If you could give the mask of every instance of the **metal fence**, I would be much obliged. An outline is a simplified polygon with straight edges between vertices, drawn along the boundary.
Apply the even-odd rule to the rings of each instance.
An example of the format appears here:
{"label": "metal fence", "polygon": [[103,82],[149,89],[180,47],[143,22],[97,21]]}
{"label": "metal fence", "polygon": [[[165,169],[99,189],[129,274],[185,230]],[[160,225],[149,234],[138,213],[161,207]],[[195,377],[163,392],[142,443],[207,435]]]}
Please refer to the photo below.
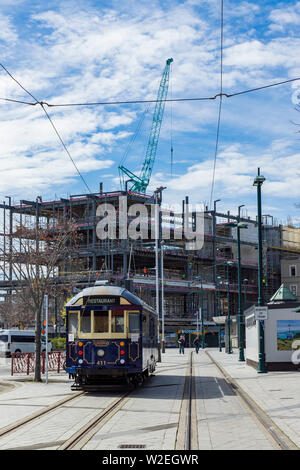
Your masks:
{"label": "metal fence", "polygon": [[[35,368],[35,353],[12,353],[11,362],[11,375],[18,373],[24,373],[28,375],[34,372]],[[59,373],[60,371],[64,371],[65,367],[65,362],[66,356],[65,352],[58,351],[48,352],[48,371],[51,371]],[[46,354],[44,351],[41,355],[41,373],[44,374],[46,370]]]}

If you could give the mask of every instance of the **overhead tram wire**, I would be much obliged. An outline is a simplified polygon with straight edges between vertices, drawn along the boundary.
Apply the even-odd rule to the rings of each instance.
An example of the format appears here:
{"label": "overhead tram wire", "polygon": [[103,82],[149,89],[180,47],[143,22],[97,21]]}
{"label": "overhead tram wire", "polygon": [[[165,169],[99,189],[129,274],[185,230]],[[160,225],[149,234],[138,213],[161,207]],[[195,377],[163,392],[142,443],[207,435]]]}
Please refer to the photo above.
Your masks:
{"label": "overhead tram wire", "polygon": [[45,101],[27,102],[6,98],[0,97],[0,100],[5,101],[12,102],[34,106],[40,104],[50,107],[64,107],[81,106],[114,105],[140,104],[147,103],[156,103],[157,101],[172,102],[204,101],[211,101],[215,100],[219,96],[230,98],[244,94],[262,90],[292,82],[299,81],[300,77],[290,79],[278,82],[271,84],[249,89],[234,93],[224,93],[220,94],[220,93],[210,97],[182,98],[176,98],[160,100],[145,100],[123,101],[114,101],[94,102],[76,103],[72,103],[52,104]]}
{"label": "overhead tram wire", "polygon": [[220,82],[219,105],[218,116],[217,127],[216,140],[214,157],[213,172],[211,188],[210,201],[209,207],[212,208],[213,190],[214,192],[215,175],[217,156],[218,152],[219,138],[220,131],[221,113],[222,106],[223,86],[223,28],[223,0],[221,0],[221,13],[220,36]]}
{"label": "overhead tram wire", "polygon": [[22,85],[18,80],[14,78],[12,74],[0,63],[0,65],[3,69],[11,78],[14,81],[30,96],[35,100],[35,103],[31,103],[35,105],[39,104],[43,110],[45,114],[52,126],[54,130],[62,145],[70,159],[78,174],[83,182],[85,186],[91,194],[91,191],[84,178],[78,168],[70,153],[65,144],[54,124],[52,120],[44,107],[44,103],[41,101],[37,100],[37,98]]}
{"label": "overhead tram wire", "polygon": [[160,100],[145,100],[123,101],[102,102],[84,103],[74,103],[54,104],[48,103],[44,101],[40,101],[31,93],[17,80],[13,76],[1,62],[0,65],[7,74],[30,96],[36,101],[33,103],[7,98],[0,98],[1,101],[5,101],[13,103],[24,104],[32,106],[39,105],[41,106],[44,112],[72,163],[87,189],[91,194],[91,191],[85,180],[79,170],[53,122],[46,110],[44,106],[53,107],[89,106],[102,105],[114,105],[131,104],[154,103],[158,101],[171,102],[178,102],[197,101],[214,100],[218,97],[220,98],[219,105],[218,119],[216,141],[214,163],[213,176],[210,200],[210,208],[212,201],[215,176],[216,160],[218,148],[221,116],[222,98],[224,96],[228,98],[266,89],[292,82],[299,81],[300,77],[286,80],[234,93],[223,93],[223,86],[222,82],[223,72],[223,0],[221,0],[221,61],[220,84],[220,92],[214,96],[210,97],[184,98],[175,98]]}
{"label": "overhead tram wire", "polygon": [[58,131],[49,115],[44,107],[44,106],[41,102],[40,104],[45,114],[54,130],[62,145],[70,159],[77,172],[84,184],[88,191],[91,193],[91,191],[89,187],[78,168],[69,151],[61,137]]}
{"label": "overhead tram wire", "polygon": [[24,104],[32,106],[34,106],[39,103],[32,103],[19,100],[12,99],[6,98],[0,98],[1,101],[14,102],[12,103]]}
{"label": "overhead tram wire", "polygon": [[24,91],[36,101],[35,105],[36,104],[40,103],[39,102],[35,96],[31,93],[15,78],[13,76],[6,68],[1,62],[0,65],[3,69],[10,77],[10,78],[18,84],[23,90]]}

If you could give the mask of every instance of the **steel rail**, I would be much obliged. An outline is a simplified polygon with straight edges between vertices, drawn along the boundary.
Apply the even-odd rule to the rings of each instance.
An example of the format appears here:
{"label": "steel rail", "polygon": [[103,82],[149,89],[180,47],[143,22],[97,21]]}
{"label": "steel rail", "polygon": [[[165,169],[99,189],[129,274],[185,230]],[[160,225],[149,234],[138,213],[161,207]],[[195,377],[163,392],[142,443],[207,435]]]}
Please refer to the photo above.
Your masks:
{"label": "steel rail", "polygon": [[192,391],[193,371],[193,367],[192,363],[193,353],[191,353],[190,357],[189,370],[188,391],[188,397],[187,395],[188,403],[187,409],[186,426],[185,447],[186,450],[191,450],[192,419]]}
{"label": "steel rail", "polygon": [[81,391],[74,394],[49,406],[26,417],[5,427],[0,429],[0,438],[19,429],[27,424],[56,409],[77,398],[86,392]]}
{"label": "steel rail", "polygon": [[223,368],[207,351],[205,351],[207,355],[223,376],[228,385],[229,385],[236,395],[238,395],[253,414],[259,422],[260,422],[280,448],[282,450],[299,450],[298,446],[287,436],[283,432],[273,421],[257,404],[239,385]]}
{"label": "steel rail", "polygon": [[103,411],[91,420],[56,450],[77,450],[82,448],[86,442],[88,442],[91,438],[98,430],[98,426],[105,423],[102,422],[107,418],[110,419],[115,413],[125,404],[127,397],[133,393],[133,389],[123,395],[123,396],[117,399]]}

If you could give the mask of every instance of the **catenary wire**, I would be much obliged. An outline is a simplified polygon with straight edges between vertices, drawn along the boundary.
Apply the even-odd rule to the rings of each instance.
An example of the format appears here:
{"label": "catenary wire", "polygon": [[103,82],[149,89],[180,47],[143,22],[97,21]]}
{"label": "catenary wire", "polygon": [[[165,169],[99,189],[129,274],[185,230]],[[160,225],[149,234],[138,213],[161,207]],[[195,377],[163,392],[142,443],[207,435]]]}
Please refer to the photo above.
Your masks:
{"label": "catenary wire", "polygon": [[0,98],[1,101],[6,101],[15,103],[24,104],[32,106],[34,106],[38,103],[32,103],[19,100],[12,99],[6,98]]}
{"label": "catenary wire", "polygon": [[227,93],[223,93],[223,0],[221,0],[221,37],[220,44],[221,53],[220,64],[220,92],[214,96],[210,97],[186,98],[175,98],[160,100],[145,100],[123,101],[102,102],[86,103],[76,103],[54,104],[48,103],[44,101],[40,101],[19,82],[7,69],[1,62],[0,65],[7,74],[30,96],[36,101],[33,103],[7,98],[0,98],[0,100],[33,106],[39,104],[42,108],[45,114],[52,126],[55,132],[76,170],[89,192],[91,191],[85,180],[79,170],[58,131],[44,106],[53,107],[89,106],[100,105],[111,105],[151,103],[159,101],[169,102],[194,101],[214,100],[218,97],[220,98],[219,105],[217,129],[214,161],[212,182],[210,200],[210,208],[211,206],[214,187],[216,163],[218,148],[220,128],[222,101],[223,96],[229,98],[265,89],[300,80],[300,77],[282,81],[267,85],[229,94]]}
{"label": "catenary wire", "polygon": [[43,110],[50,123],[54,130],[62,145],[70,159],[78,174],[83,182],[85,186],[91,194],[91,191],[89,187],[81,173],[78,168],[69,151],[60,135],[51,118],[44,107],[44,103],[42,101],[38,101],[32,93],[30,92],[24,87],[22,85],[0,62],[0,65],[4,70],[11,78],[14,81],[30,96],[37,102],[33,104],[39,104]]}
{"label": "catenary wire", "polygon": [[234,93],[224,93],[220,94],[220,93],[210,97],[180,98],[176,98],[160,100],[144,100],[122,101],[111,101],[95,102],[73,103],[52,104],[45,101],[37,101],[33,103],[21,101],[5,98],[0,98],[0,100],[25,104],[33,106],[38,104],[42,104],[49,107],[61,107],[84,106],[109,105],[116,105],[137,104],[163,102],[180,102],[197,101],[201,101],[214,100],[221,95],[224,97],[229,98],[269,88],[274,87],[288,83],[299,81],[300,77],[290,79],[278,82],[271,84],[249,89]]}
{"label": "catenary wire", "polygon": [[1,62],[0,65],[3,69],[11,78],[14,81],[29,95],[37,102],[35,103],[39,103],[39,102],[35,96],[31,93],[24,87],[21,84],[17,79],[12,76],[12,75]]}
{"label": "catenary wire", "polygon": [[223,32],[224,28],[223,13],[223,0],[221,0],[221,13],[220,36],[220,86],[219,103],[218,116],[217,125],[216,140],[214,157],[213,172],[212,178],[210,198],[210,202],[209,207],[212,208],[212,203],[214,188],[215,178],[216,164],[218,151],[219,137],[220,133],[221,113],[222,108],[223,86]]}
{"label": "catenary wire", "polygon": [[69,151],[59,133],[51,118],[44,107],[42,103],[41,106],[46,116],[51,124],[51,125],[60,141],[67,154],[69,157],[77,172],[83,182],[85,186],[91,194],[91,191],[89,187],[81,173],[78,168]]}

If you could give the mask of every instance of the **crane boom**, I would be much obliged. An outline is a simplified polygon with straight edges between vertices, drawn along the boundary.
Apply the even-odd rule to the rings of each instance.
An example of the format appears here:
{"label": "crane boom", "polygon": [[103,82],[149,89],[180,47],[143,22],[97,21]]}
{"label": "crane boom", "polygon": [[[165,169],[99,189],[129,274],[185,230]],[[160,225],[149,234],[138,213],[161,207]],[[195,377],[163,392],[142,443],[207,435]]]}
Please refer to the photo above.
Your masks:
{"label": "crane boom", "polygon": [[173,58],[167,59],[159,87],[152,123],[151,129],[148,141],[147,149],[140,176],[138,176],[126,168],[122,165],[118,166],[120,174],[122,189],[124,189],[124,174],[130,178],[129,180],[132,184],[130,189],[138,192],[145,193],[149,183],[155,160],[159,136],[164,112],[165,106],[165,101],[167,96],[169,83],[170,65],[173,62]]}

